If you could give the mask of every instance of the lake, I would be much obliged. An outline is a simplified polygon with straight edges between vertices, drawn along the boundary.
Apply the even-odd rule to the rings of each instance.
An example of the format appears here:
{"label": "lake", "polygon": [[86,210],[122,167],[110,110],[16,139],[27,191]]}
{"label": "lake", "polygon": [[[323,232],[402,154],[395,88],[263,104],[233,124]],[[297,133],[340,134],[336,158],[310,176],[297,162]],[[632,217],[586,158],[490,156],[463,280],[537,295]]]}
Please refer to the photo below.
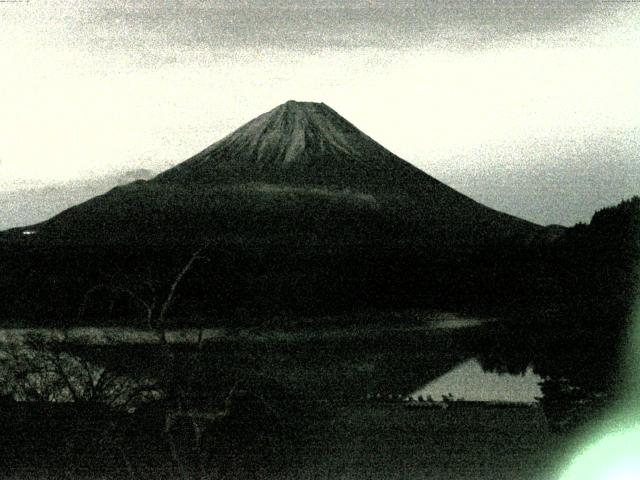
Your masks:
{"label": "lake", "polygon": [[530,366],[523,374],[498,373],[485,371],[477,359],[471,359],[463,362],[448,372],[410,394],[410,398],[417,400],[420,396],[424,399],[431,398],[436,401],[440,401],[443,397],[451,396],[455,399],[463,399],[468,401],[533,403],[543,396],[540,387],[542,379],[539,375],[535,374]]}
{"label": "lake", "polygon": [[[205,362],[223,371],[223,375],[263,377],[315,396],[320,395],[329,400],[356,400],[374,396],[406,396],[439,399],[448,394],[468,400],[488,401],[533,402],[541,395],[539,384],[541,378],[528,369],[523,376],[485,372],[475,357],[480,339],[488,326],[495,324],[495,320],[460,316],[443,312],[435,314],[416,315],[417,321],[412,323],[389,322],[384,324],[303,328],[255,328],[245,329],[207,328],[202,331]],[[71,350],[99,365],[125,375],[151,377],[159,376],[164,365],[165,346],[159,345],[157,332],[132,328],[114,328],[78,327],[66,331],[66,339]],[[195,329],[170,330],[167,335],[172,350],[186,362],[201,331]],[[36,333],[49,338],[63,338],[63,331],[51,329],[5,328],[0,330],[0,343],[19,344],[30,334]]]}

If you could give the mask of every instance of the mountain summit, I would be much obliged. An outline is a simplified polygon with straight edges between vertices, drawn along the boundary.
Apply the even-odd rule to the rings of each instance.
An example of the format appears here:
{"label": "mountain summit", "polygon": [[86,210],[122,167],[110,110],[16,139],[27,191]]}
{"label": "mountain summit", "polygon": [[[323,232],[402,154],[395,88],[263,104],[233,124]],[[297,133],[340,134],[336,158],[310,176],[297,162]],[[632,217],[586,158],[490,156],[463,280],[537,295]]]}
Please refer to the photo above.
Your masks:
{"label": "mountain summit", "polygon": [[432,178],[390,152],[366,135],[328,106],[323,103],[289,101],[259,116],[183,163],[159,175],[153,182],[175,184],[215,184],[257,182],[298,185],[311,185],[356,189],[362,191],[379,191],[400,186],[404,188],[414,185],[419,177],[422,182]]}

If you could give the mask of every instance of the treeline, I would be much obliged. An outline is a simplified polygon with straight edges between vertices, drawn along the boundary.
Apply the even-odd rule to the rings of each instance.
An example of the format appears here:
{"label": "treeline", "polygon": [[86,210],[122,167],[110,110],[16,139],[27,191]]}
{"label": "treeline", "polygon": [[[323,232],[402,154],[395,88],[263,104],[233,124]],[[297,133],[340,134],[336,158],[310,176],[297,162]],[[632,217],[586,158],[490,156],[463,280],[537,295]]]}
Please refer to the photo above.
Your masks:
{"label": "treeline", "polygon": [[[626,385],[623,367],[630,338],[634,304],[640,287],[638,264],[640,259],[640,197],[634,197],[617,205],[597,211],[589,224],[578,224],[566,230],[552,242],[535,246],[534,274],[527,278],[531,285],[529,301],[523,302],[523,309],[513,309],[506,317],[511,320],[496,326],[478,341],[477,350],[485,368],[501,371],[522,372],[529,365],[546,380],[542,386],[545,410],[552,425],[572,427],[592,419],[623,397]],[[513,280],[517,285],[518,281],[513,271]]]}
{"label": "treeline", "polygon": [[464,311],[481,315],[498,315],[515,319],[559,318],[585,325],[606,325],[610,327],[626,318],[633,296],[634,276],[633,265],[638,257],[638,197],[595,213],[591,223],[566,229],[552,227],[535,234],[532,238],[498,239],[478,245],[378,241],[375,237],[361,243],[310,241],[287,243],[229,241],[225,243],[195,244],[188,247],[175,245],[84,245],[0,242],[0,294],[4,300],[1,317],[6,324],[49,326],[111,324],[143,326],[147,307],[160,309],[179,273],[196,250],[204,249],[202,257],[182,279],[167,316],[179,326],[205,321],[209,325],[221,322],[262,322],[274,317],[319,316],[365,309],[397,310],[418,307]]}

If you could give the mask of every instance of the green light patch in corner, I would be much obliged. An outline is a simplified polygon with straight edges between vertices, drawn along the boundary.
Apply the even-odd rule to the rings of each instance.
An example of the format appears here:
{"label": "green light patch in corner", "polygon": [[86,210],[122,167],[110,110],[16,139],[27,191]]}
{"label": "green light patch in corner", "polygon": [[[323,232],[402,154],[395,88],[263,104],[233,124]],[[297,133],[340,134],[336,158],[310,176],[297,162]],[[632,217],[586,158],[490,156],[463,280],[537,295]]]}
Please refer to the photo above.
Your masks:
{"label": "green light patch in corner", "polygon": [[561,480],[640,480],[640,427],[636,426],[627,431],[605,434],[582,452],[578,454],[569,467],[561,477]]}

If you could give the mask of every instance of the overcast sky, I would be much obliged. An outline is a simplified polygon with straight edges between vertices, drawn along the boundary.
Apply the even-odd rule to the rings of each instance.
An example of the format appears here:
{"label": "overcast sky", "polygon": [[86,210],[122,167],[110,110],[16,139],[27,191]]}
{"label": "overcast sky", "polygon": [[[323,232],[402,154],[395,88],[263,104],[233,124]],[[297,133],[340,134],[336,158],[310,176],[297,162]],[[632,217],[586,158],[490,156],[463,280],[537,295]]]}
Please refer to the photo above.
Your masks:
{"label": "overcast sky", "polygon": [[128,177],[134,172],[159,171],[194,154],[252,118],[289,99],[323,101],[389,149],[439,179],[487,205],[543,224],[588,221],[594,210],[640,192],[640,3],[603,1],[301,1],[170,1],[166,0],[108,1],[32,1],[0,4],[0,228],[34,222]]}

